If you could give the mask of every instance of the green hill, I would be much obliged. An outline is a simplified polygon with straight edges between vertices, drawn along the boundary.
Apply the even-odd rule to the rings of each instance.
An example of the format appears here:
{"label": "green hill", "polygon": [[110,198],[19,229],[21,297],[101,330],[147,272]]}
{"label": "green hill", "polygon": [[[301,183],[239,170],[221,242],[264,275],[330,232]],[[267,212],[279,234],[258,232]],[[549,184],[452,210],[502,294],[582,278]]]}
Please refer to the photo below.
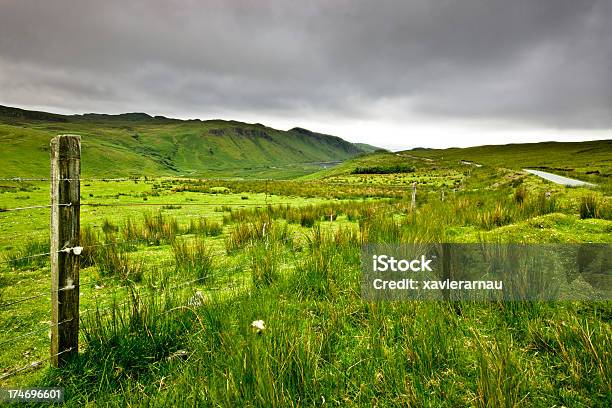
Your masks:
{"label": "green hill", "polygon": [[516,170],[527,168],[539,169],[579,179],[592,181],[598,184],[609,184],[612,176],[612,140],[600,140],[598,141],[572,142],[551,142],[499,145],[492,145],[463,148],[433,149],[416,149],[399,152],[377,152],[348,160],[336,167],[311,174],[304,177],[309,179],[326,178],[351,174],[358,168],[383,165],[388,166],[408,165],[424,169],[447,168],[502,168]]}
{"label": "green hill", "polygon": [[82,171],[84,176],[120,176],[159,175],[217,177],[293,177],[316,171],[322,162],[340,161],[365,153],[364,149],[338,137],[322,134],[299,128],[283,131],[270,128],[263,125],[221,120],[180,120],[157,116],[153,117],[145,113],[64,115],[0,106],[0,140],[3,146],[0,150],[0,177],[29,176],[47,176],[49,171],[49,139],[58,134],[78,134],[82,136]]}
{"label": "green hill", "polygon": [[386,149],[381,148],[371,145],[364,143],[356,143],[354,144],[363,150],[363,151],[367,153],[371,153],[379,151],[386,151]]}

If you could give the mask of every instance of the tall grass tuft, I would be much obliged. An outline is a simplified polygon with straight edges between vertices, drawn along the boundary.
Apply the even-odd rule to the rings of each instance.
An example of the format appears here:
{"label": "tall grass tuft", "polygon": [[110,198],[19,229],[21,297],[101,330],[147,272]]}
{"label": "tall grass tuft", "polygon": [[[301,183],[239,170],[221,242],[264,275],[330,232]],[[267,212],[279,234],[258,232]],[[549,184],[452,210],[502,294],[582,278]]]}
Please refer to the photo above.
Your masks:
{"label": "tall grass tuft", "polygon": [[164,243],[173,243],[179,230],[177,219],[173,217],[169,218],[164,216],[160,211],[156,214],[144,214],[144,226],[143,231],[144,239],[151,245],[160,245]]}
{"label": "tall grass tuft", "polygon": [[523,207],[525,217],[534,216],[543,215],[553,213],[559,210],[559,206],[556,198],[546,193],[542,192],[531,199],[527,201],[527,205]]}
{"label": "tall grass tuft", "polygon": [[287,224],[280,224],[264,217],[257,221],[249,223],[241,223],[237,225],[230,230],[228,235],[225,239],[225,246],[228,254],[243,248],[248,244],[260,242],[281,242],[291,246],[292,242],[288,229]]}
{"label": "tall grass tuft", "polygon": [[489,407],[493,406],[506,407],[512,407],[517,406],[528,395],[526,370],[521,366],[519,362],[511,351],[512,347],[501,341],[493,342],[489,344],[483,344],[479,339],[479,352],[477,358],[477,398],[476,402],[478,407]]}
{"label": "tall grass tuft", "polygon": [[515,218],[511,208],[505,206],[498,202],[492,210],[484,211],[481,214],[481,226],[485,229],[489,230],[498,227],[509,224],[513,222]]}
{"label": "tall grass tuft", "polygon": [[269,286],[277,280],[279,275],[280,259],[280,246],[275,242],[271,243],[264,243],[251,246],[248,253],[250,260],[251,273],[253,284],[257,287],[262,287]]}
{"label": "tall grass tuft", "polygon": [[208,236],[217,236],[222,234],[223,230],[223,225],[220,223],[203,217],[196,220],[191,219],[189,224],[185,231],[186,233],[191,234],[200,234]]}
{"label": "tall grass tuft", "polygon": [[122,230],[123,238],[127,241],[134,242],[141,241],[145,241],[143,228],[138,226],[130,217],[128,217]]}
{"label": "tall grass tuft", "polygon": [[100,247],[100,241],[97,233],[88,225],[87,227],[81,228],[80,235],[80,245],[84,248],[80,256],[80,267],[86,267],[93,266],[95,263],[98,256],[98,251]]}
{"label": "tall grass tuft", "polygon": [[50,246],[48,241],[42,241],[32,240],[27,242],[22,246],[10,251],[4,256],[5,260],[9,266],[18,269],[34,269],[41,268],[48,264],[49,260],[49,256]]}
{"label": "tall grass tuft", "polygon": [[600,198],[594,193],[590,193],[585,195],[581,197],[579,206],[579,210],[580,218],[582,219],[597,218],[601,218],[601,211],[602,203]]}
{"label": "tall grass tuft", "polygon": [[524,203],[527,197],[527,189],[523,186],[519,186],[515,191],[514,195],[514,199],[516,203],[520,205]]}
{"label": "tall grass tuft", "polygon": [[119,243],[111,243],[111,244],[100,246],[96,252],[95,263],[98,268],[98,274],[102,277],[117,277],[123,280],[130,280],[134,282],[140,282],[143,277],[143,260],[131,259],[128,253],[129,248]]}
{"label": "tall grass tuft", "polygon": [[307,237],[309,250],[307,254],[298,263],[294,272],[289,279],[289,290],[304,298],[334,299],[343,291],[354,290],[354,273],[347,273],[351,269],[358,268],[360,242],[356,229],[341,229],[335,232],[323,231],[318,225],[314,227],[311,234]]}
{"label": "tall grass tuft", "polygon": [[172,245],[176,266],[177,272],[186,273],[198,279],[205,279],[210,276],[213,266],[213,253],[209,246],[201,239],[196,239],[189,242],[185,240],[176,240]]}
{"label": "tall grass tuft", "polygon": [[103,223],[102,224],[102,231],[108,236],[115,234],[118,230],[118,227],[110,222],[108,219],[104,219]]}

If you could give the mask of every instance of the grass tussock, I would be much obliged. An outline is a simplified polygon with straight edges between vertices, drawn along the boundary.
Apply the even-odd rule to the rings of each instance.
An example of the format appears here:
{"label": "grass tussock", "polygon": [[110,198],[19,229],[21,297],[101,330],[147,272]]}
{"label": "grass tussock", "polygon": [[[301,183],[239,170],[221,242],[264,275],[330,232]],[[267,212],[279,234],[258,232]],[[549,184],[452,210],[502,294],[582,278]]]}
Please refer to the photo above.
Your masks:
{"label": "grass tussock", "polygon": [[213,252],[209,245],[202,239],[196,239],[191,241],[183,240],[177,240],[171,244],[174,256],[177,272],[203,280],[210,276],[213,268]]}
{"label": "grass tussock", "polygon": [[274,222],[269,219],[262,218],[255,222],[236,225],[230,230],[225,240],[225,246],[228,254],[243,248],[247,245],[262,242],[279,242],[290,246],[292,242],[288,229],[287,224],[283,223]]}
{"label": "grass tussock", "polygon": [[255,287],[263,287],[272,285],[279,278],[282,253],[281,254],[282,248],[277,242],[268,243],[266,242],[251,246],[248,252],[252,281]]}
{"label": "grass tussock", "polygon": [[195,234],[209,236],[218,236],[222,234],[223,230],[223,225],[217,221],[213,221],[207,218],[202,217],[196,220],[191,219],[188,226],[184,232],[188,234]]}
{"label": "grass tussock", "polygon": [[49,257],[50,245],[48,241],[32,240],[20,246],[4,253],[4,259],[9,267],[19,269],[34,269],[41,268],[49,264]]}
{"label": "grass tussock", "polygon": [[523,186],[519,186],[515,191],[514,195],[514,199],[516,203],[520,205],[524,203],[527,197],[527,189]]}
{"label": "grass tussock", "polygon": [[115,242],[100,246],[95,252],[95,264],[98,270],[98,275],[103,278],[106,277],[116,277],[122,280],[129,280],[134,282],[138,282],[142,281],[144,270],[144,263],[143,259],[130,257],[130,247]]}
{"label": "grass tussock", "polygon": [[179,232],[179,227],[176,218],[164,216],[162,212],[159,212],[155,214],[144,214],[143,233],[143,239],[151,245],[159,245],[173,242]]}
{"label": "grass tussock", "polygon": [[80,235],[80,245],[84,248],[80,256],[80,266],[84,268],[88,267],[93,266],[98,258],[98,250],[100,249],[101,243],[99,236],[90,226],[85,226],[87,227],[81,228]]}
{"label": "grass tussock", "polygon": [[579,203],[579,213],[581,219],[601,218],[602,201],[600,197],[594,193],[590,193],[582,196]]}

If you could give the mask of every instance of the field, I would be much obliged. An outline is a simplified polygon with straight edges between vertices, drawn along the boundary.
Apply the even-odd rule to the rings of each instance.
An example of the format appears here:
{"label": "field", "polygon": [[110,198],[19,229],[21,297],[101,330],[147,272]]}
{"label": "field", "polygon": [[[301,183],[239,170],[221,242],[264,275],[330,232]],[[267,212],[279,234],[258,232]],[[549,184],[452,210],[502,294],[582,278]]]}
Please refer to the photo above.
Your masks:
{"label": "field", "polygon": [[[21,371],[0,380],[0,386],[63,386],[66,391],[66,405],[241,406],[537,406],[600,407],[612,405],[612,305],[608,302],[476,302],[457,305],[441,302],[366,302],[360,294],[360,250],[365,242],[429,242],[612,243],[612,203],[610,195],[610,142],[603,141],[580,144],[537,145],[375,153],[349,160],[333,168],[291,179],[281,170],[273,174],[276,180],[199,178],[168,175],[117,180],[95,179],[83,160],[81,223],[81,349],[79,357],[64,369],[51,369],[45,360],[49,354],[49,259],[27,256],[48,252],[49,209],[9,210],[48,203],[48,181],[1,181],[0,192],[0,303],[0,375]],[[530,166],[597,183],[597,188],[571,188],[555,185],[520,171]],[[355,173],[356,168],[405,165],[401,173]],[[417,183],[416,209],[411,208],[411,185]],[[264,329],[251,325],[263,319]]]}

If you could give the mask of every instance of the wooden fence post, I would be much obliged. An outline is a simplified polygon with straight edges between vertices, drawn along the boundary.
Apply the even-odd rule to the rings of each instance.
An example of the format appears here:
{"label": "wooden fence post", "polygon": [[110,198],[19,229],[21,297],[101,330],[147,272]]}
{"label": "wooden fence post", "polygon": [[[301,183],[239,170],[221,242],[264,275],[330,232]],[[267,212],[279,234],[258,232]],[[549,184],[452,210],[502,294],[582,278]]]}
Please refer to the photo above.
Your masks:
{"label": "wooden fence post", "polygon": [[416,199],[417,183],[415,182],[413,182],[412,187],[411,207],[411,208],[413,211],[416,207]]}
{"label": "wooden fence post", "polygon": [[80,246],[80,136],[74,135],[59,135],[51,140],[51,229],[50,233],[51,241],[50,245],[51,261],[51,297],[52,305],[51,328],[51,364],[56,367],[61,366],[73,356],[78,354],[79,314],[79,250],[73,252],[72,248]]}

